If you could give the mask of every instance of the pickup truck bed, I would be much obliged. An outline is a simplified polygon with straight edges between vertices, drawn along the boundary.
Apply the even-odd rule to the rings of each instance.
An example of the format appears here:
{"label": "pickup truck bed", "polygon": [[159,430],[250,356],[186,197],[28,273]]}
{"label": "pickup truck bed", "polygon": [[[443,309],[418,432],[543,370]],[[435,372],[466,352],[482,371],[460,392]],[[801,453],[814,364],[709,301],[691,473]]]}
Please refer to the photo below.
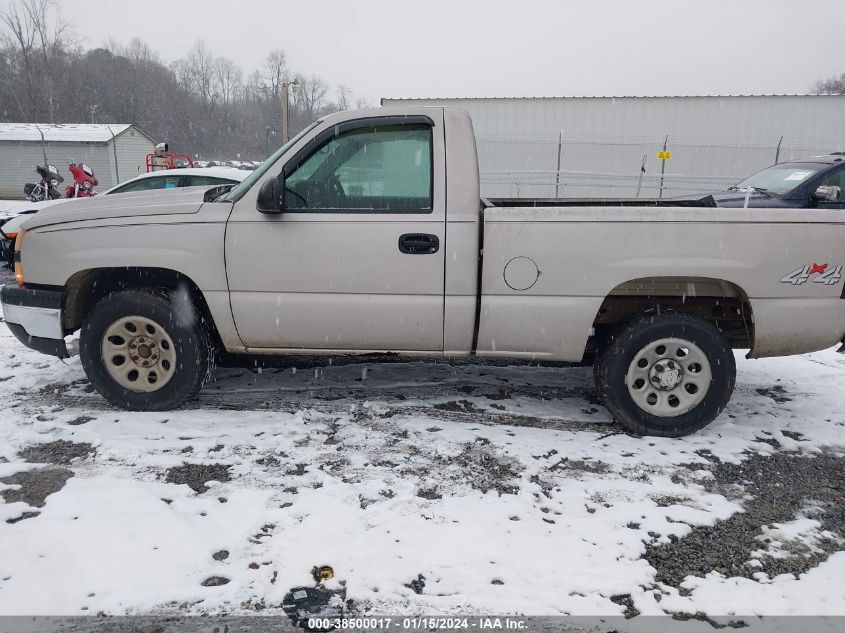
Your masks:
{"label": "pickup truck bed", "polygon": [[[842,218],[836,210],[726,209],[662,207],[519,207],[491,207],[484,210],[484,250],[481,300],[482,314],[478,353],[488,355],[524,350],[539,358],[581,361],[592,330],[616,321],[624,311],[640,309],[643,298],[659,296],[663,306],[721,313],[721,326],[737,348],[749,347],[751,357],[779,356],[822,349],[840,341],[845,312],[840,292],[830,292],[832,284],[783,282],[802,260],[820,265],[828,261],[827,254],[838,249],[830,229],[842,230]],[[826,269],[841,268],[831,262]],[[801,234],[800,242],[791,236]]]}

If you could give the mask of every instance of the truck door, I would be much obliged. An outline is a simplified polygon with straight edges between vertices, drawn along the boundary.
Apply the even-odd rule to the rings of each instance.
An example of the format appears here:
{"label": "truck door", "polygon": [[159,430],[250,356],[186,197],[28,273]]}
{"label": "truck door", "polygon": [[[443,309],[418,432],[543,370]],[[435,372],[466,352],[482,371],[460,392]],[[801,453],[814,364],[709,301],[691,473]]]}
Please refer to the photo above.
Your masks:
{"label": "truck door", "polygon": [[321,129],[294,156],[267,172],[283,178],[283,211],[277,215],[258,212],[253,194],[236,201],[226,232],[226,261],[232,311],[239,335],[246,348],[288,350],[443,351],[445,203],[445,175],[442,110],[438,121],[428,116],[385,117],[353,119]]}

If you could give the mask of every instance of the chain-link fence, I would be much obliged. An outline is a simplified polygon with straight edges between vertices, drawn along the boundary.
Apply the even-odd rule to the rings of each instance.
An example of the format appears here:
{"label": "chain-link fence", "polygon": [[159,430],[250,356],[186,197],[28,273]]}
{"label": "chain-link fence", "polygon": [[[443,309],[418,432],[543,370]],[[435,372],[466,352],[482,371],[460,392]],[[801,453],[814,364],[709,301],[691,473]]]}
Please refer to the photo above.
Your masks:
{"label": "chain-link fence", "polygon": [[[486,197],[576,198],[585,197],[632,197],[653,198],[719,191],[772,164],[845,149],[845,142],[838,143],[777,137],[768,142],[741,143],[666,136],[644,139],[607,139],[569,138],[562,135],[556,138],[512,138],[478,137],[478,146],[482,195]],[[657,158],[664,148],[672,155],[667,161]]]}

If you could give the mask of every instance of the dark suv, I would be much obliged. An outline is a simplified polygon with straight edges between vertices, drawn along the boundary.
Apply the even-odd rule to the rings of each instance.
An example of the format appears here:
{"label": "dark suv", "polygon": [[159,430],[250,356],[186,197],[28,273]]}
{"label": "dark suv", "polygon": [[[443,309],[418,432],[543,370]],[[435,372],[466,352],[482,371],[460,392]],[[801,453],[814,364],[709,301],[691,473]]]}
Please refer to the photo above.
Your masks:
{"label": "dark suv", "polygon": [[748,207],[817,208],[845,208],[845,151],[836,153],[773,165],[745,179],[725,192],[712,194],[712,199],[717,207],[744,207],[748,198]]}

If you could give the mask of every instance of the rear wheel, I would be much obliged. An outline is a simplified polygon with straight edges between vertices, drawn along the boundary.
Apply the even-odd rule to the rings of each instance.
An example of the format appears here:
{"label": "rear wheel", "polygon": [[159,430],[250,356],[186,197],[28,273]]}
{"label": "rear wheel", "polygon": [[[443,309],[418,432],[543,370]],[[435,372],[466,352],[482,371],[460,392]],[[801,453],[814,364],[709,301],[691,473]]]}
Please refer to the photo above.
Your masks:
{"label": "rear wheel", "polygon": [[170,291],[142,289],[117,292],[106,297],[95,306],[83,324],[80,340],[80,355],[84,369],[95,389],[112,404],[124,409],[156,411],[176,408],[195,395],[210,375],[214,356],[205,327],[188,299],[178,298]]}
{"label": "rear wheel", "polygon": [[595,367],[596,386],[603,403],[618,421],[629,430],[639,434],[673,437],[689,434],[709,424],[725,407],[733,391],[735,380],[735,361],[729,343],[717,329],[704,320],[681,312],[642,317],[629,325],[598,355]]}

